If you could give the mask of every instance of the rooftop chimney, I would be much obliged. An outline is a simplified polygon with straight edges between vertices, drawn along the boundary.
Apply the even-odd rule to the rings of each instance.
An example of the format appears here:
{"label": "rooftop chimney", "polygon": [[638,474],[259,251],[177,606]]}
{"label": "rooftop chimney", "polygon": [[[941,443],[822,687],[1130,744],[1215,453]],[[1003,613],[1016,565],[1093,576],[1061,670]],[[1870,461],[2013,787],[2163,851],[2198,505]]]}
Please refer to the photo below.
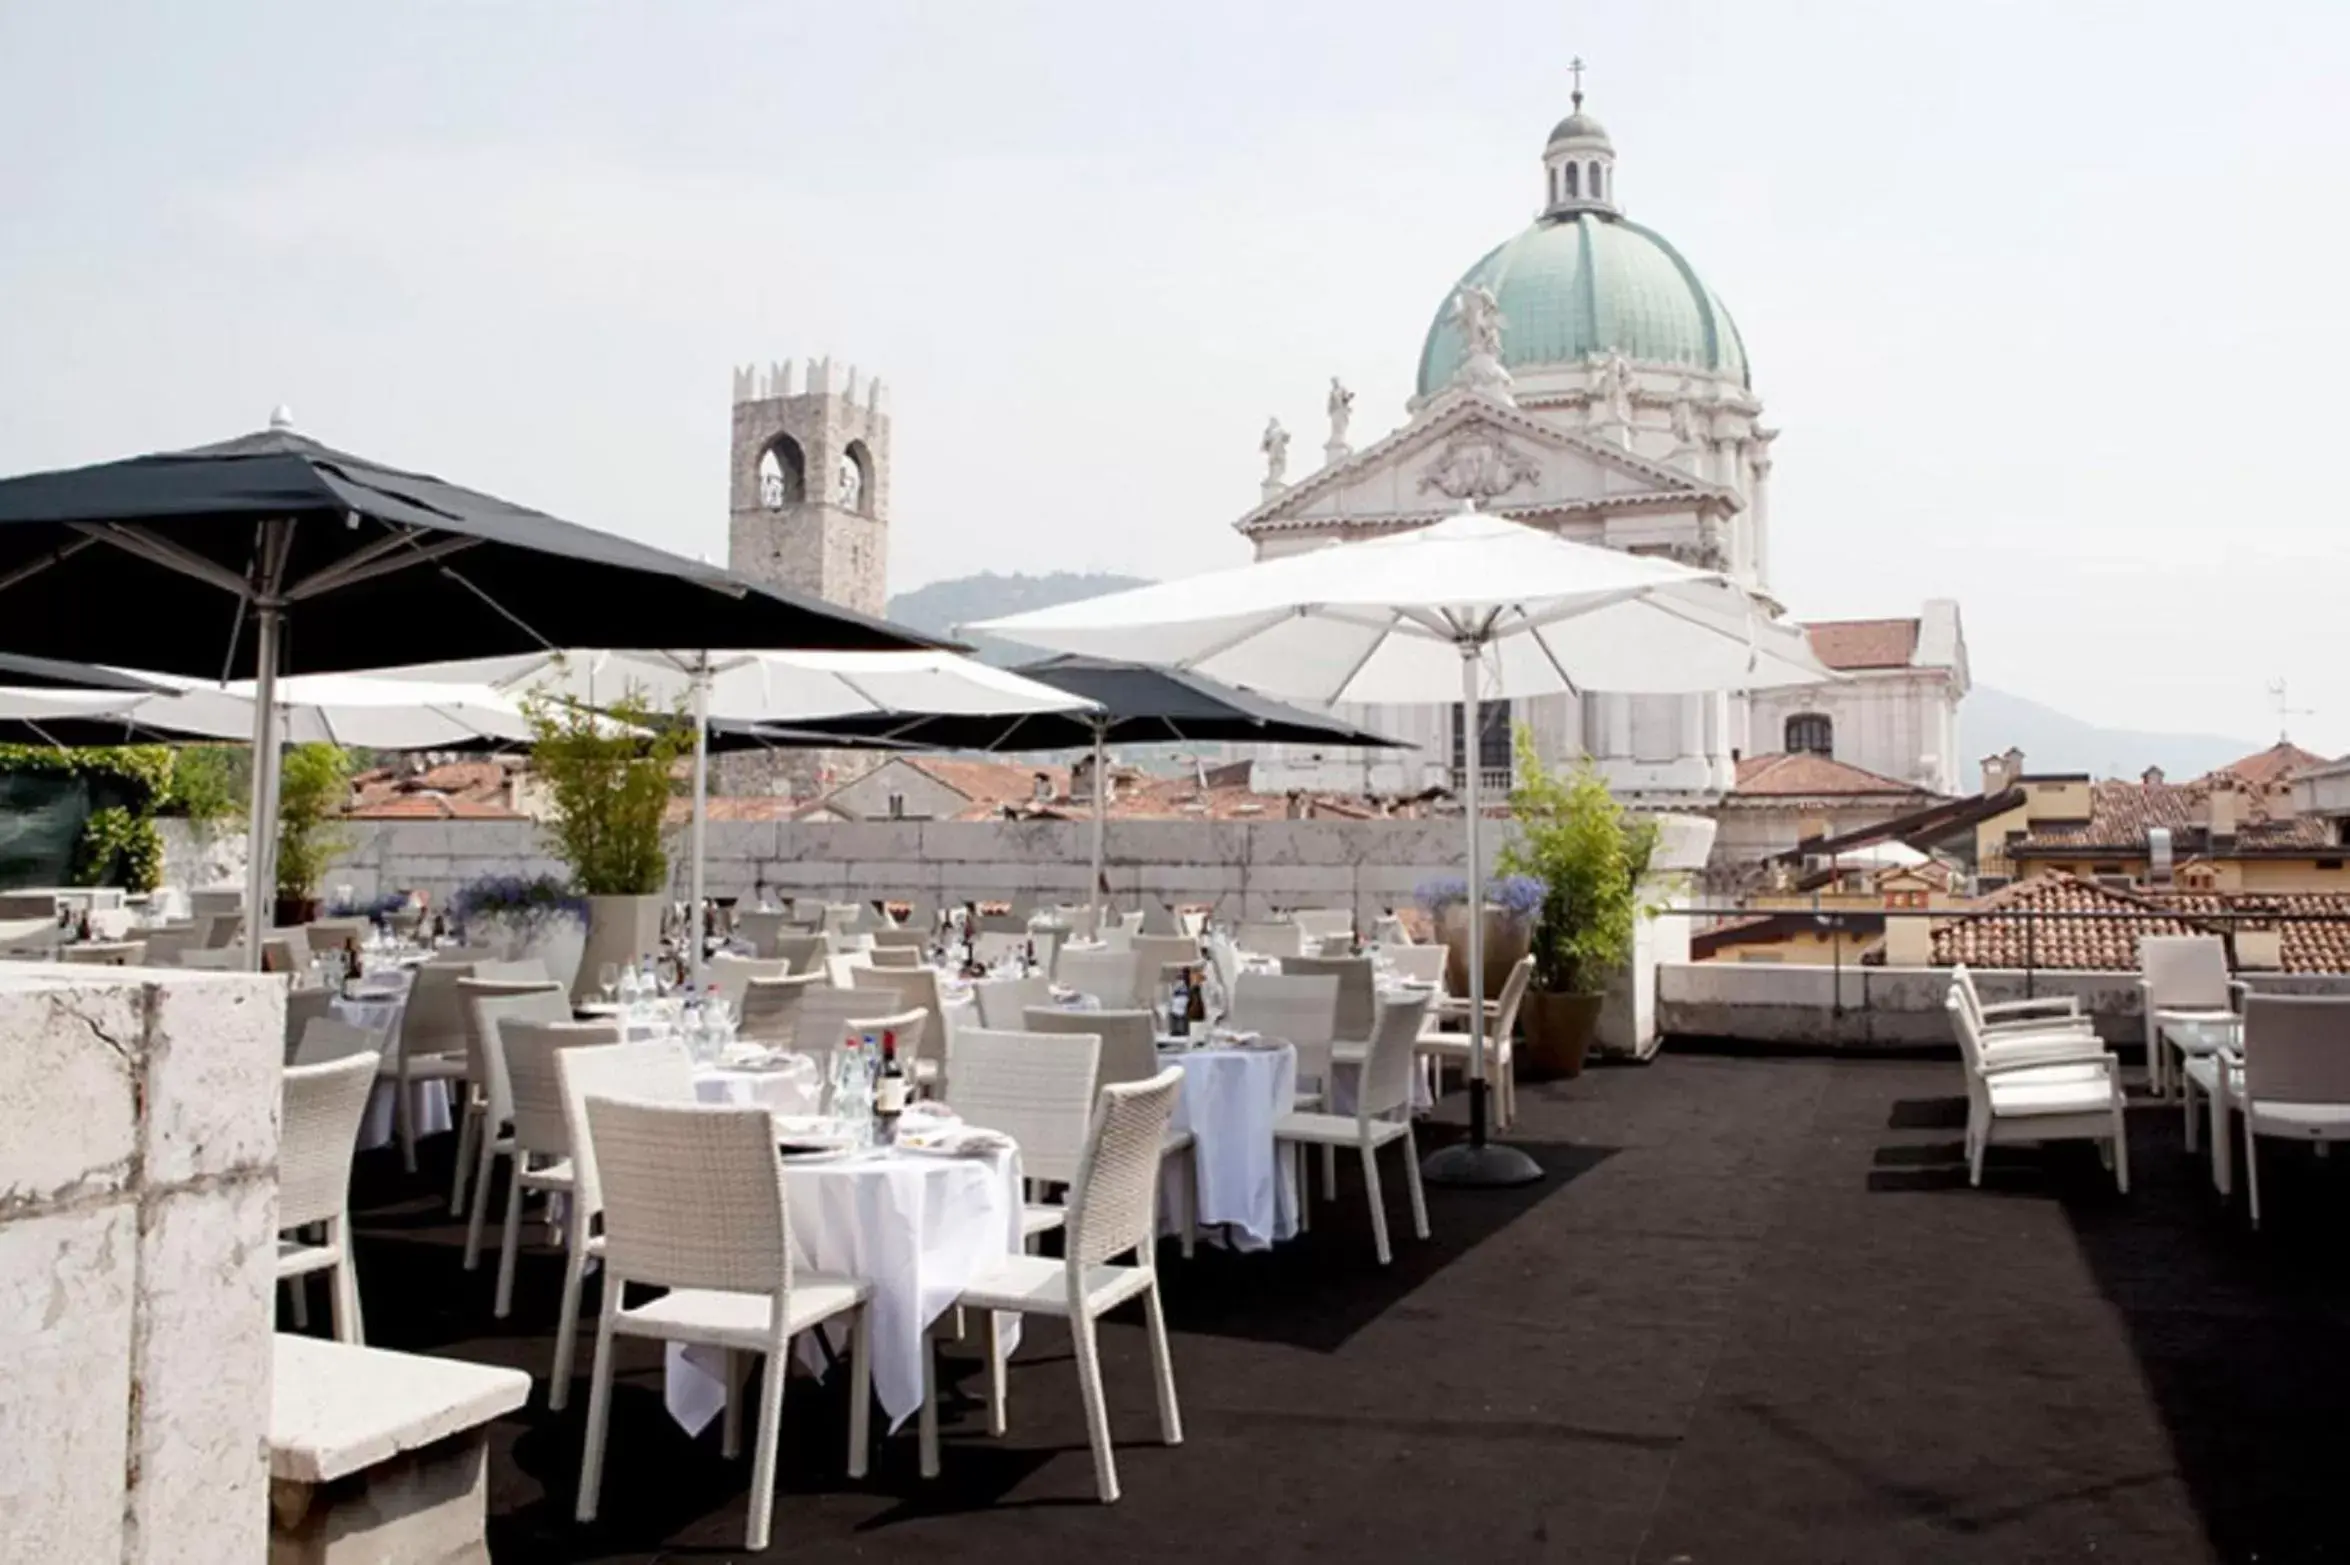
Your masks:
{"label": "rooftop chimney", "polygon": [[2150,787],[2162,785],[2165,780],[2165,774],[2159,765],[2146,767],[2141,776],[2141,784]]}
{"label": "rooftop chimney", "polygon": [[2210,836],[2215,844],[2233,840],[2237,833],[2239,821],[2239,800],[2234,788],[2224,780],[2215,780],[2208,793],[2208,823]]}
{"label": "rooftop chimney", "polygon": [[1981,763],[1982,793],[1987,796],[1996,794],[2014,786],[2023,773],[2024,756],[2020,749],[2012,747],[2004,753],[1985,757]]}

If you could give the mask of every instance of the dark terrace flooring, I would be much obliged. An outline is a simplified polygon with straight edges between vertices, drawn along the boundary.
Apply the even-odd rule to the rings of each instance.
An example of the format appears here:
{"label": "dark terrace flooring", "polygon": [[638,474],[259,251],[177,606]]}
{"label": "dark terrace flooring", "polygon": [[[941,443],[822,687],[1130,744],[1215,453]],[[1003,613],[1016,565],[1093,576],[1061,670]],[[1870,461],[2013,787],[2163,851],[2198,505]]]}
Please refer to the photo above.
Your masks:
{"label": "dark terrace flooring", "polygon": [[[2269,1226],[2255,1237],[2181,1151],[2176,1112],[2144,1104],[2133,1115],[2134,1194],[2118,1198],[2089,1148],[1995,1149],[1985,1189],[1965,1188],[1955,1063],[1674,1055],[1525,1091],[1520,1141],[1549,1173],[1518,1193],[1431,1192],[1434,1241],[1400,1240],[1392,1269],[1374,1265],[1359,1184],[1348,1179],[1307,1238],[1270,1255],[1168,1260],[1166,1284],[1187,1443],[1159,1447],[1139,1316],[1113,1320],[1103,1337],[1124,1500],[1097,1506],[1065,1331],[1033,1321],[1012,1372],[1010,1436],[991,1441],[971,1404],[949,1409],[942,1478],[918,1481],[910,1430],[885,1442],[867,1481],[844,1478],[842,1394],[796,1380],[787,1401],[771,1559],[1116,1564],[1155,1560],[1588,1562],[1694,1565],[2115,1560],[2139,1565],[2350,1560],[2350,1161],[2287,1148],[2268,1159]],[[737,1559],[748,1467],[682,1435],[660,1412],[657,1358],[624,1352],[602,1520],[572,1524],[587,1363],[569,1413],[543,1409],[559,1264],[534,1223],[513,1320],[490,1319],[491,1269],[460,1271],[461,1230],[382,1154],[365,1154],[358,1177],[360,1256],[371,1341],[531,1369],[540,1393],[493,1432],[489,1539],[499,1562]],[[445,1196],[446,1136],[425,1176]]]}

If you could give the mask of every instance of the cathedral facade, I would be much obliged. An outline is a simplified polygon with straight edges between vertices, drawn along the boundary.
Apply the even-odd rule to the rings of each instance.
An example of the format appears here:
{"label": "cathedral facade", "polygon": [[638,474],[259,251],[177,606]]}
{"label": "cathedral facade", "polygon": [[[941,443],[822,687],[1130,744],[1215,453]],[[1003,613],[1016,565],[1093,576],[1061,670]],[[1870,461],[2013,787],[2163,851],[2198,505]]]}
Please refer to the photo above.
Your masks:
{"label": "cathedral facade", "polygon": [[[1329,432],[1317,470],[1292,477],[1287,432],[1274,422],[1263,435],[1267,471],[1260,503],[1234,524],[1262,558],[1423,526],[1470,505],[1573,539],[1724,571],[1778,612],[1771,567],[1773,441],[1743,342],[1727,310],[1680,251],[1619,207],[1615,147],[1576,92],[1574,111],[1551,131],[1542,153],[1542,201],[1532,225],[1483,254],[1456,283],[1424,336],[1405,423],[1359,449],[1352,443],[1352,395],[1334,381],[1328,396]],[[1933,630],[1910,641],[1900,673],[1876,669],[1831,686],[1768,695],[1628,696],[1601,692],[1490,706],[1473,721],[1441,708],[1365,707],[1347,714],[1416,746],[1399,756],[1271,750],[1258,763],[1264,786],[1397,792],[1456,783],[1467,764],[1506,780],[1510,722],[1528,721],[1549,758],[1590,757],[1621,798],[1675,808],[1705,807],[1738,789],[1741,761],[1788,749],[1848,760],[1936,794],[1957,789],[1956,708],[1968,681],[1955,604],[1936,603],[1918,618]]]}

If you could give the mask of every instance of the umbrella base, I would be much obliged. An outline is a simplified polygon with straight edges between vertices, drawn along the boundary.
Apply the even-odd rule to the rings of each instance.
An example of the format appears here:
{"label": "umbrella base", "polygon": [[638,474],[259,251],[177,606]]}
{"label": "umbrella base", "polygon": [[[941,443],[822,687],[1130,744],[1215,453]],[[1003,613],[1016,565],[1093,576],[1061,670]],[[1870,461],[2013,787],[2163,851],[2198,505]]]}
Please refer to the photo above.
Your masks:
{"label": "umbrella base", "polygon": [[1422,1176],[1427,1183],[1453,1187],[1513,1187],[1540,1181],[1544,1172],[1531,1156],[1516,1148],[1496,1143],[1463,1142],[1437,1150],[1422,1161]]}

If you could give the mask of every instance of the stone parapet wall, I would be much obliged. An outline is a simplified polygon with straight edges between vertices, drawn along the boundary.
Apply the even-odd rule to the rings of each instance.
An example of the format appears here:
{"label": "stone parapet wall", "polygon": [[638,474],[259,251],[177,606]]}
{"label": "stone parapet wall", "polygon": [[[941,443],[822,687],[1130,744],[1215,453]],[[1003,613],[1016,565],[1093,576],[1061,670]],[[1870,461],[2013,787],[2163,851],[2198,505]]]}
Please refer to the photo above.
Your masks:
{"label": "stone parapet wall", "polygon": [[0,970],[0,1345],[0,1559],[99,1565],[262,1560],[267,1546],[268,1458],[283,980],[266,976],[11,964]]}
{"label": "stone parapet wall", "polygon": [[[1945,1003],[1951,975],[1941,968],[1752,964],[1724,962],[1666,962],[1657,969],[1657,1027],[1663,1036],[1862,1051],[1930,1047],[1957,1049]],[[2039,971],[1988,969],[1973,972],[1982,996],[1989,1004],[2028,997],[2078,996],[2100,1036],[2112,1044],[2142,1046],[2144,1030],[2135,971]],[[2350,996],[2350,974],[2340,975],[2254,975],[2250,981],[2259,992]]]}
{"label": "stone parapet wall", "polygon": [[[1108,835],[1107,878],[1114,898],[1128,902],[1140,895],[1212,906],[1222,918],[1254,918],[1295,906],[1348,906],[1364,919],[1409,902],[1422,879],[1462,872],[1462,822],[1442,818],[1406,821],[1116,822]],[[708,885],[715,896],[804,895],[844,900],[888,894],[947,901],[969,898],[1083,900],[1092,828],[1085,822],[899,822],[815,824],[720,822],[709,827]],[[327,877],[327,890],[422,889],[439,900],[468,880],[485,873],[564,873],[532,822],[354,822],[345,828],[353,848]],[[685,874],[682,833],[672,849],[672,887],[681,895]]]}

